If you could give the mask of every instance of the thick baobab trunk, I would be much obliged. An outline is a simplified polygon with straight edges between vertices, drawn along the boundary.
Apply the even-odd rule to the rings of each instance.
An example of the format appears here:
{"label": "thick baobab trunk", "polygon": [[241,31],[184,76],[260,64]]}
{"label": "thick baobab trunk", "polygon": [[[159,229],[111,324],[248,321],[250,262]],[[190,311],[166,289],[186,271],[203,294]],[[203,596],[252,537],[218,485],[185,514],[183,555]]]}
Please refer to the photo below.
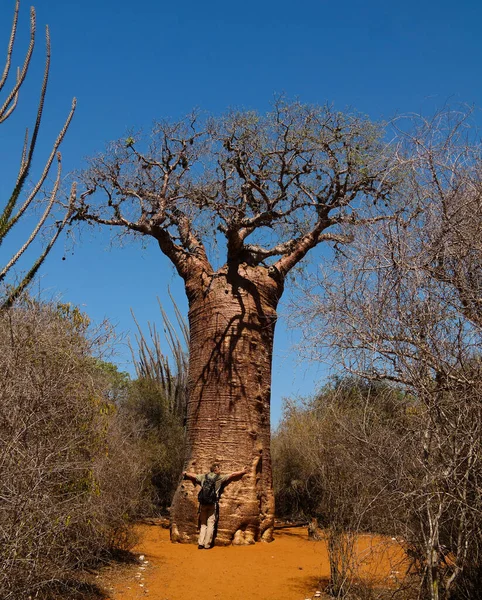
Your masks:
{"label": "thick baobab trunk", "polygon": [[[217,544],[248,544],[258,540],[271,541],[274,517],[270,447],[270,390],[272,353],[277,304],[283,289],[282,281],[266,268],[241,265],[236,269],[222,269],[216,273],[187,280],[186,285],[189,301],[190,347],[189,392],[187,421],[188,455],[185,467],[188,472],[207,473],[212,462],[220,461],[222,472],[227,473],[242,470],[246,465],[251,470],[242,479],[228,483],[221,497],[219,521],[216,540]],[[198,489],[189,481],[182,481],[177,489],[171,510],[171,540],[181,542],[196,542]]]}

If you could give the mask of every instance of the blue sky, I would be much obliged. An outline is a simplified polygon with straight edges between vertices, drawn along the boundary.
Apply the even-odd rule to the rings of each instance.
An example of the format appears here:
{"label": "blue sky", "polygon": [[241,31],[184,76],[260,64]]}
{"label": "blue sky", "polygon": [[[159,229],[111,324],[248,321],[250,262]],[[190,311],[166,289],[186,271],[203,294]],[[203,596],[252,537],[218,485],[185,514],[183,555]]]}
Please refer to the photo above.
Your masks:
{"label": "blue sky", "polygon": [[[482,45],[479,40],[482,27],[482,3],[478,0],[463,0],[455,4],[446,0],[335,2],[309,0],[297,3],[271,0],[248,0],[243,3],[144,0],[140,2],[121,0],[85,0],[77,3],[60,0],[38,0],[36,4],[38,29],[36,54],[16,116],[0,129],[0,197],[4,199],[11,186],[25,125],[33,120],[42,66],[44,24],[49,24],[52,38],[52,69],[44,122],[37,153],[37,169],[67,114],[72,97],[77,96],[78,109],[62,150],[65,173],[82,167],[84,157],[100,152],[107,141],[124,136],[129,129],[148,129],[155,118],[179,118],[195,107],[218,115],[231,106],[267,111],[275,93],[311,103],[333,103],[338,109],[353,108],[377,119],[410,112],[429,114],[448,103],[482,106]],[[119,333],[133,331],[131,307],[142,324],[159,318],[156,296],[168,307],[166,290],[169,285],[184,311],[186,307],[178,277],[153,243],[111,244],[108,231],[76,233],[77,245],[62,239],[41,272],[38,284],[46,294],[80,305],[95,322],[107,317],[117,325]],[[282,304],[276,340],[272,391],[273,421],[280,419],[281,397],[312,393],[326,372],[325,367],[300,365],[292,346],[297,334],[286,330]],[[3,0],[0,6],[0,53],[5,52],[13,10],[13,0]],[[15,65],[19,63],[28,38],[28,4],[22,0]],[[0,263],[27,231],[20,228],[1,250]],[[123,369],[128,369],[129,353],[125,344],[120,344],[116,360]]]}

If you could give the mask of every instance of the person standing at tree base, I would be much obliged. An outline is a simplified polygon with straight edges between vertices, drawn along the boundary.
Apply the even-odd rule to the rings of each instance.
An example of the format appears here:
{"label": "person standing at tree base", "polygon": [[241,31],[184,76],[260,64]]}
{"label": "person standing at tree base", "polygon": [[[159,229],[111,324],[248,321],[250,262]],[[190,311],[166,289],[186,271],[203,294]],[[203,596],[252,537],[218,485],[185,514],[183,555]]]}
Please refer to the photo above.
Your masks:
{"label": "person standing at tree base", "polygon": [[211,465],[209,473],[203,474],[196,474],[183,472],[183,478],[190,479],[193,483],[202,485],[198,496],[199,502],[199,515],[200,529],[198,541],[198,549],[211,549],[213,538],[219,515],[219,509],[218,502],[223,486],[230,482],[234,478],[243,476],[249,472],[248,468],[229,474],[222,474],[220,464],[216,462]]}

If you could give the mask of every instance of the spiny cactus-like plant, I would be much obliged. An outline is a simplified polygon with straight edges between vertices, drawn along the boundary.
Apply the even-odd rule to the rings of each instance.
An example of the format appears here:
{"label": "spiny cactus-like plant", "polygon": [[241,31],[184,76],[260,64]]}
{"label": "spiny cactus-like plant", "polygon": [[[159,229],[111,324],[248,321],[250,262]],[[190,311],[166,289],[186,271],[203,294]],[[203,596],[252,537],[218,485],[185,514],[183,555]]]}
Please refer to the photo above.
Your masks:
{"label": "spiny cactus-like plant", "polygon": [[170,414],[184,417],[186,408],[187,394],[188,355],[189,336],[188,327],[174,299],[170,296],[174,309],[177,323],[177,327],[172,323],[158,300],[162,318],[163,331],[174,363],[174,369],[168,355],[162,350],[160,336],[155,324],[148,323],[150,341],[147,339],[133,313],[132,314],[138,330],[138,335],[135,336],[137,348],[137,356],[131,346],[131,351],[133,356],[137,377],[155,382],[161,391],[167,404],[166,408]]}
{"label": "spiny cactus-like plant", "polygon": [[[46,26],[46,55],[44,71],[39,100],[37,106],[35,122],[31,133],[26,129],[20,163],[13,190],[0,209],[0,246],[8,235],[32,206],[34,201],[41,192],[54,162],[57,161],[57,171],[53,187],[46,196],[43,211],[37,223],[17,252],[4,265],[0,265],[0,283],[5,282],[8,274],[12,274],[12,270],[20,258],[44,227],[49,216],[52,212],[59,191],[61,172],[61,156],[58,150],[69,126],[75,110],[76,102],[74,97],[69,114],[54,143],[40,175],[29,192],[25,192],[25,185],[29,175],[36,146],[43,113],[49,75],[51,55],[49,30]],[[10,77],[12,58],[15,46],[20,4],[20,0],[16,0],[12,25],[3,73],[0,78],[0,95],[6,98],[0,101],[0,125],[6,122],[12,115],[17,107],[21,88],[25,82],[33,54],[36,34],[36,16],[33,6],[30,12],[30,42],[24,58],[22,66],[18,68],[15,81]],[[16,284],[7,288],[7,292],[0,300],[0,308],[8,308],[31,282],[50,251],[67,221],[70,212],[68,208],[62,219],[56,222],[54,232],[31,267]],[[73,198],[74,190],[72,190],[70,197]]]}

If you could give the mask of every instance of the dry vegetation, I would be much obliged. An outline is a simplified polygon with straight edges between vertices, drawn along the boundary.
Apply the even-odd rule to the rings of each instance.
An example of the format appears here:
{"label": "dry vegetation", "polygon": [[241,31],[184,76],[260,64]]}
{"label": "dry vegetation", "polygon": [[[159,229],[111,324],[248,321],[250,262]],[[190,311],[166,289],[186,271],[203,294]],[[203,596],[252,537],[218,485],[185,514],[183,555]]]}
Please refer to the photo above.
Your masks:
{"label": "dry vegetation", "polygon": [[132,519],[142,516],[158,516],[169,506],[182,467],[184,435],[180,414],[173,413],[163,383],[146,377],[131,382],[113,366],[95,357],[110,334],[104,326],[92,332],[87,317],[69,305],[37,302],[27,297],[0,315],[0,463],[2,475],[0,490],[0,598],[5,599],[70,597],[78,587],[82,572],[131,548],[135,540],[131,528]]}
{"label": "dry vegetation", "polygon": [[[480,516],[482,473],[481,421],[482,411],[481,323],[482,271],[482,162],[480,145],[467,113],[443,112],[429,122],[419,119],[410,124],[410,134],[399,133],[400,184],[391,201],[398,207],[396,216],[356,230],[353,243],[342,249],[336,248],[329,268],[321,271],[305,288],[296,313],[302,317],[308,346],[316,351],[328,348],[334,363],[367,382],[391,384],[399,399],[395,404],[402,417],[396,437],[387,423],[381,423],[377,440],[366,428],[365,420],[376,408],[377,402],[358,403],[359,415],[344,427],[349,448],[358,448],[356,457],[362,476],[359,492],[354,489],[354,499],[369,495],[380,512],[379,526],[386,527],[385,518],[391,519],[393,532],[403,537],[421,580],[417,597],[433,600],[479,597],[482,577]],[[387,462],[387,469],[372,473],[380,459]],[[338,456],[349,466],[340,470],[351,473],[345,450]],[[360,515],[365,519],[365,500]],[[375,481],[375,494],[369,491]]]}
{"label": "dry vegetation", "polygon": [[[408,508],[400,502],[407,489],[406,473],[411,469],[407,462],[413,459],[411,450],[415,425],[411,418],[413,400],[386,384],[369,384],[359,379],[349,378],[342,380],[334,380],[312,399],[287,405],[283,419],[273,438],[274,481],[278,513],[281,517],[311,520],[309,530],[313,538],[326,538],[329,553],[331,577],[329,591],[336,597],[356,598],[362,587],[359,570],[357,544],[360,533],[368,533],[389,536],[401,536],[408,518]],[[409,582],[401,576],[398,582],[400,588],[405,588]],[[395,570],[406,572],[406,565]]]}
{"label": "dry vegetation", "polygon": [[[480,353],[482,314],[482,161],[480,144],[466,113],[443,112],[429,122],[395,123],[397,143],[385,146],[378,126],[279,100],[273,116],[283,150],[256,155],[258,144],[269,134],[256,132],[252,114],[232,114],[217,126],[219,181],[192,181],[184,191],[194,214],[210,205],[224,223],[218,229],[227,235],[230,264],[253,264],[276,278],[284,276],[311,248],[322,242],[333,244],[330,266],[306,282],[296,310],[311,355],[329,352],[341,375],[305,403],[288,402],[283,419],[273,438],[274,478],[278,517],[313,520],[312,532],[322,528],[327,536],[331,575],[329,592],[337,598],[400,598],[426,600],[475,600],[482,597],[482,498],[482,366]],[[185,461],[186,353],[163,312],[164,323],[176,365],[171,369],[153,327],[149,344],[140,331],[136,378],[133,382],[96,357],[103,342],[103,331],[90,332],[87,317],[68,305],[35,301],[22,295],[72,213],[68,202],[39,258],[15,286],[2,289],[0,321],[0,597],[5,600],[71,598],[79,591],[78,574],[133,544],[130,523],[134,517],[162,514],[169,506]],[[172,143],[175,152],[163,151],[164,165],[139,154],[131,137],[112,148],[114,169],[106,169],[101,157],[84,176],[87,189],[78,199],[76,218],[121,226],[131,169],[146,186],[152,207],[128,229],[156,237],[173,262],[201,249],[190,228],[194,224],[176,205],[179,188],[206,147],[185,123],[156,129],[161,144]],[[16,183],[0,215],[0,244],[32,204],[57,158],[58,172],[39,222],[18,251],[1,267],[0,282],[15,274],[14,267],[54,210],[60,179],[60,157],[57,152],[74,112],[69,115],[31,192],[20,202],[30,168],[42,116],[49,65],[49,39],[47,31],[47,59],[32,137],[26,139]],[[410,561],[409,573],[384,591],[359,585],[354,541],[364,532],[398,537]],[[13,114],[31,60],[36,14],[31,12],[32,40],[16,83],[9,76],[19,8],[17,1],[0,92],[11,84],[0,111],[0,124]],[[270,249],[243,243],[256,227],[278,229],[288,240]],[[121,195],[114,203],[109,195],[104,209],[115,217],[102,217],[91,201],[100,175]],[[167,224],[179,228],[179,240],[161,227],[167,217],[158,192],[163,180],[175,179]],[[311,221],[308,212],[316,213],[317,225],[309,235],[301,235]],[[293,204],[275,211],[286,202],[288,188],[294,185]],[[315,153],[311,145],[329,131],[328,138]],[[201,221],[200,237],[216,221]],[[279,155],[279,164],[271,172],[266,166]],[[331,183],[320,191],[319,184],[327,175]],[[126,181],[116,181],[123,165]],[[186,280],[194,271],[183,266]],[[179,131],[187,137],[181,144],[177,139]],[[307,127],[320,119],[320,129]],[[269,380],[262,381],[269,398]]]}
{"label": "dry vegetation", "polygon": [[2,476],[0,487],[0,596],[6,600],[27,597],[44,598],[70,579],[73,571],[93,565],[114,549],[127,549],[132,542],[127,525],[129,516],[135,507],[144,475],[142,466],[137,458],[137,439],[120,422],[114,406],[109,397],[110,382],[106,373],[91,356],[96,342],[88,337],[86,319],[79,311],[66,305],[51,305],[25,300],[15,308],[0,313],[0,458]]}
{"label": "dry vegetation", "polygon": [[311,400],[287,406],[284,417],[273,439],[273,457],[277,506],[280,516],[307,520],[316,519],[310,526],[311,532],[327,538],[331,572],[330,592],[337,598],[384,597],[388,590],[361,589],[356,543],[359,534],[368,532],[397,538],[406,550],[407,562],[397,568],[396,589],[390,589],[390,597],[397,594],[401,598],[434,598],[434,580],[439,598],[477,598],[480,581],[480,483],[482,472],[480,465],[480,392],[458,389],[459,396],[446,396],[437,405],[444,418],[435,419],[422,400],[392,385],[350,378],[343,380],[336,380]]}

